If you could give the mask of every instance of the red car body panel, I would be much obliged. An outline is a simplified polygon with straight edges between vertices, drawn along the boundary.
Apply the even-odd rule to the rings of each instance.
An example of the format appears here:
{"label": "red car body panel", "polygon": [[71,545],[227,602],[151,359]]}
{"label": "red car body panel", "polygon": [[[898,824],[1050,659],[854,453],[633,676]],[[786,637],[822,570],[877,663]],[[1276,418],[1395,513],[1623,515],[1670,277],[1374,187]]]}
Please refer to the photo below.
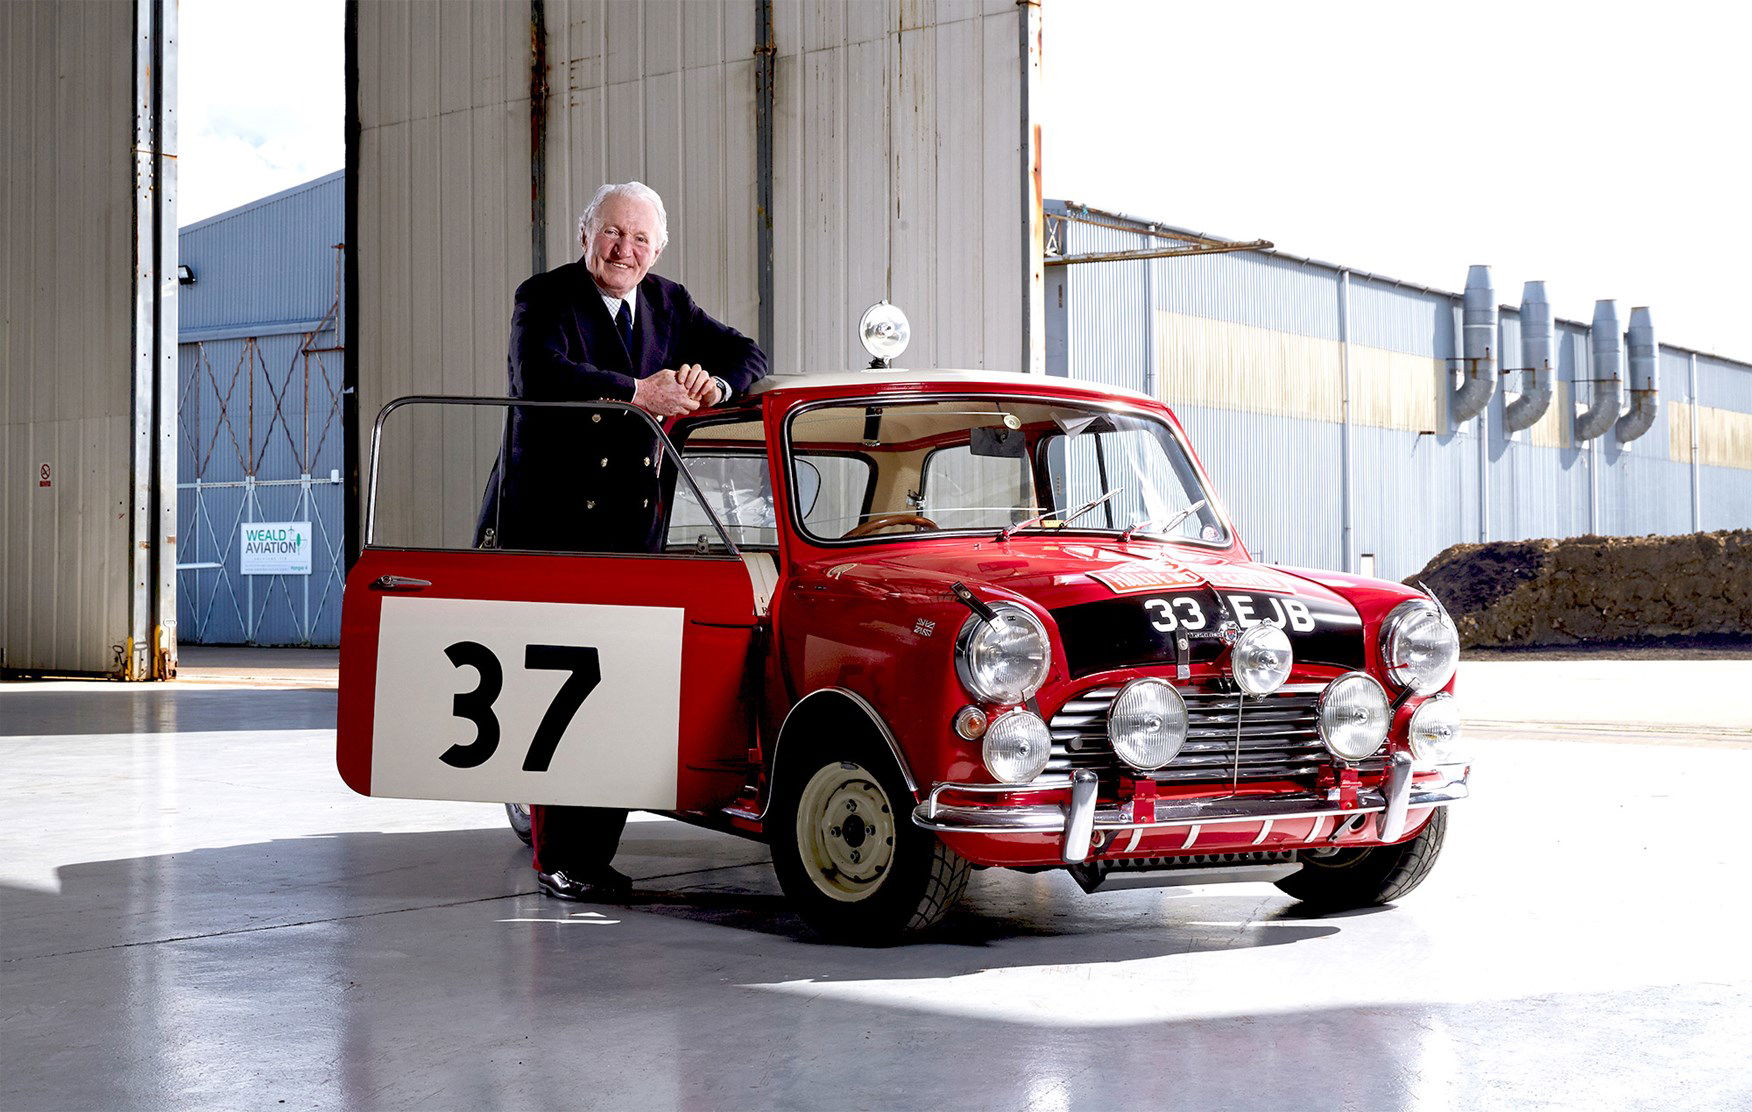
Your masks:
{"label": "red car body panel", "polygon": [[[796,526],[786,455],[787,422],[799,408],[829,401],[971,395],[1062,401],[1120,408],[1162,420],[1192,452],[1174,416],[1160,403],[1060,379],[992,376],[982,380],[835,380],[771,388],[740,405],[764,419],[778,537],[775,587],[764,615],[751,595],[747,569],[736,558],[690,561],[679,578],[676,558],[368,549],[350,574],[344,612],[338,764],[348,785],[369,793],[379,592],[371,584],[385,574],[430,580],[432,597],[685,606],[677,811],[739,833],[760,837],[785,719],[806,696],[825,691],[851,692],[873,710],[922,799],[939,783],[994,783],[982,760],[980,742],[962,739],[951,726],[956,712],[974,701],[956,678],[956,636],[971,612],[949,589],[960,582],[986,602],[1021,605],[1042,620],[1052,643],[1052,670],[1033,702],[1047,721],[1081,692],[1175,671],[1169,659],[1136,660],[1076,675],[1059,619],[1069,611],[1152,593],[1123,591],[1097,577],[1142,573],[1189,584],[1180,590],[1252,598],[1256,617],[1288,622],[1284,599],[1333,617],[1355,663],[1298,659],[1289,683],[1323,683],[1357,667],[1384,681],[1379,627],[1393,607],[1419,594],[1403,585],[1331,572],[1254,564],[1219,504],[1212,507],[1228,529],[1223,543],[1184,543],[1084,532],[934,533],[833,542],[814,541]],[[1130,858],[1380,844],[1370,824],[1339,832],[1333,819],[1296,818],[1274,824],[1225,822],[1205,827],[1147,829],[1097,846],[1101,858]],[[1053,833],[940,833],[955,852],[984,865],[1061,865],[1061,839]],[[1145,793],[1171,799],[1309,792],[1308,782],[1152,783]],[[1101,799],[1117,805],[1131,800],[1141,776],[1124,770],[1102,780]],[[1382,759],[1408,749],[1406,726],[1421,698],[1398,706]],[[1203,659],[1179,683],[1213,685],[1229,674],[1222,659]],[[1025,802],[1052,797],[1023,786],[983,803]],[[1402,838],[1414,837],[1432,811],[1413,807]],[[1351,781],[1368,788],[1382,781],[1379,761]]]}

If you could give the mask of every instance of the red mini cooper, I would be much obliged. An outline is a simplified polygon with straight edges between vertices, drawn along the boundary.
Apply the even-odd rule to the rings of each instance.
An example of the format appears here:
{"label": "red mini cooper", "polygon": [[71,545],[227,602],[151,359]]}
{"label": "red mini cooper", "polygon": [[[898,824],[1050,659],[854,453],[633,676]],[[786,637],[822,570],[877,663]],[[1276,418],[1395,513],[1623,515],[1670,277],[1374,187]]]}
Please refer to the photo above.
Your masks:
{"label": "red mini cooper", "polygon": [[[366,549],[348,577],[342,637],[338,766],[347,784],[367,795],[643,808],[769,843],[781,887],[807,923],[831,939],[880,942],[932,927],[962,895],[972,868],[1066,869],[1086,891],[1262,879],[1318,910],[1394,901],[1424,880],[1444,841],[1445,805],[1468,795],[1454,697],[1457,631],[1436,599],[1391,582],[1252,562],[1171,411],[1151,397],[1096,385],[1020,374],[880,371],[771,377],[731,404],[652,428],[663,492],[663,551],[640,555],[478,548],[472,518],[508,408],[536,405],[573,424],[581,447],[605,413],[644,413],[616,403],[528,403],[486,398],[402,398],[385,407],[374,432]],[[477,459],[458,464],[454,444],[473,444]],[[439,428],[450,457],[429,456]]]}

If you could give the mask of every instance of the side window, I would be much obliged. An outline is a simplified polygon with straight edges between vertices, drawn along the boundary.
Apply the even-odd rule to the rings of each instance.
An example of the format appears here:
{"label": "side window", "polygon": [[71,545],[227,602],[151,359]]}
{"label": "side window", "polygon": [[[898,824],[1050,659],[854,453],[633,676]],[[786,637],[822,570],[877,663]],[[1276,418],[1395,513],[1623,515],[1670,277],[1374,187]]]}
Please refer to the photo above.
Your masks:
{"label": "side window", "polygon": [[975,454],[968,444],[932,451],[925,463],[919,512],[943,529],[1002,528],[1029,516],[1036,503],[1030,462],[1026,454]]}
{"label": "side window", "polygon": [[[738,548],[772,549],[777,547],[777,531],[769,469],[765,454],[701,452],[683,451],[685,468],[717,518]],[[688,485],[678,482],[665,545],[667,551],[710,551],[723,548],[717,532]]]}
{"label": "side window", "polygon": [[867,458],[852,455],[798,454],[794,469],[797,487],[795,494],[799,512],[809,532],[816,535],[839,536],[859,522],[868,504],[874,467]]}

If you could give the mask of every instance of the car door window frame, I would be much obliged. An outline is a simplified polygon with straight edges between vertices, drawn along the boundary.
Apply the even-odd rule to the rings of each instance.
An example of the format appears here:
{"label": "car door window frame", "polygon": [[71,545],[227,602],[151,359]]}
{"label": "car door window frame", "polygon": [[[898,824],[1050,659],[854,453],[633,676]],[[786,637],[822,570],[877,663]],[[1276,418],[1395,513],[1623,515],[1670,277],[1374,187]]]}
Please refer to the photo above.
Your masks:
{"label": "car door window frame", "polygon": [[[629,403],[614,401],[540,401],[494,396],[409,395],[393,399],[380,409],[372,425],[362,547],[387,550],[461,552],[539,553],[546,555],[641,558],[741,559],[743,554],[705,500],[702,492],[687,471],[678,448],[648,411]],[[659,449],[678,476],[685,480],[725,547],[723,552],[601,552],[588,550],[484,549],[474,546],[425,546],[378,544],[375,540],[377,496],[380,473],[380,451],[384,425],[390,414],[401,408],[416,405],[494,407],[502,409],[507,419],[512,408],[551,409],[628,413],[644,423],[655,436]]]}

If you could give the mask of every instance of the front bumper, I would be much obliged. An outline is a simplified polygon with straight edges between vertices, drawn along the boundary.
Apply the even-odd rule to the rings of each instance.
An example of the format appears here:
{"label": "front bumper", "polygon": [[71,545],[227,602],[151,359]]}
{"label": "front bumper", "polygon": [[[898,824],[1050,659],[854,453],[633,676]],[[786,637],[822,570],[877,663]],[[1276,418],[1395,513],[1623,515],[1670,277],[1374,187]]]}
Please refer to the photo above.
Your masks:
{"label": "front bumper", "polygon": [[[1376,814],[1378,838],[1389,844],[1403,837],[1410,808],[1446,805],[1469,796],[1465,768],[1451,769],[1451,779],[1414,785],[1411,757],[1396,753],[1381,788],[1357,790],[1354,805],[1318,793],[1183,800],[1156,799],[1153,820],[1135,821],[1132,802],[1102,808],[1097,802],[1097,777],[1085,769],[1067,778],[1024,785],[937,783],[913,812],[913,823],[930,831],[952,834],[1020,834],[1063,833],[1062,860],[1073,864],[1087,860],[1095,834],[1209,826],[1228,823],[1263,823],[1339,816],[1339,829],[1350,819]],[[983,806],[941,803],[942,795],[1036,793],[1067,790],[1067,801],[1014,806]]]}

